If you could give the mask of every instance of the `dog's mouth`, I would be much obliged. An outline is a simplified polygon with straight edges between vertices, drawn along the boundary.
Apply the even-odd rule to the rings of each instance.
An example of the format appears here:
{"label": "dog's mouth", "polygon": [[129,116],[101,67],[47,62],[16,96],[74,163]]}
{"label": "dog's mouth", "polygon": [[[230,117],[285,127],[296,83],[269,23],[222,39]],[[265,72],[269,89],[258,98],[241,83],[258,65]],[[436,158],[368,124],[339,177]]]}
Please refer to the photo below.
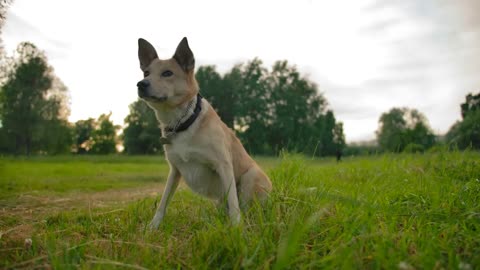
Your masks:
{"label": "dog's mouth", "polygon": [[156,96],[147,94],[142,91],[138,91],[138,96],[142,99],[146,101],[155,102],[164,102],[168,99],[167,95],[163,96]]}
{"label": "dog's mouth", "polygon": [[143,99],[147,101],[161,102],[165,102],[168,99],[167,96],[160,97],[154,96],[143,96],[145,97],[140,97]]}

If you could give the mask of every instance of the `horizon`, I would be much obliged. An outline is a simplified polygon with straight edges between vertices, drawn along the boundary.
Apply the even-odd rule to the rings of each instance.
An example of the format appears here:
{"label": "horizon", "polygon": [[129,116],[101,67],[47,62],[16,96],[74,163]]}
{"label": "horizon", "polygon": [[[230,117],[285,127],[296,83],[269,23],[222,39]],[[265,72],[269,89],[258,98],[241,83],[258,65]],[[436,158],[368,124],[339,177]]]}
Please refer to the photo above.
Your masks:
{"label": "horizon", "polygon": [[[115,124],[124,125],[123,120],[128,113],[128,105],[137,100],[135,83],[142,77],[137,58],[137,38],[142,37],[150,41],[156,48],[160,58],[170,58],[182,36],[187,36],[198,66],[214,65],[222,75],[237,63],[243,63],[257,57],[269,68],[275,61],[286,60],[317,85],[326,98],[338,121],[344,122],[344,131],[348,143],[374,140],[380,115],[394,107],[414,108],[425,114],[435,135],[443,135],[460,117],[460,105],[468,93],[473,93],[480,88],[480,68],[475,61],[480,53],[480,19],[474,14],[480,4],[472,0],[462,2],[448,1],[438,4],[433,0],[420,3],[411,0],[386,3],[372,0],[357,2],[315,3],[311,1],[258,3],[252,2],[233,3],[215,2],[216,8],[209,8],[209,4],[185,1],[178,3],[164,3],[140,1],[132,5],[108,1],[98,2],[67,3],[59,0],[39,1],[15,0],[9,8],[3,34],[4,43],[7,54],[11,53],[21,41],[29,41],[45,52],[56,74],[69,89],[71,100],[71,112],[69,120],[73,122],[111,112]],[[182,10],[182,20],[178,20],[178,14],[162,10]],[[114,4],[116,9],[104,18]],[[193,8],[181,9],[186,3]],[[163,26],[163,20],[172,24]],[[151,23],[143,18],[152,18]]]}

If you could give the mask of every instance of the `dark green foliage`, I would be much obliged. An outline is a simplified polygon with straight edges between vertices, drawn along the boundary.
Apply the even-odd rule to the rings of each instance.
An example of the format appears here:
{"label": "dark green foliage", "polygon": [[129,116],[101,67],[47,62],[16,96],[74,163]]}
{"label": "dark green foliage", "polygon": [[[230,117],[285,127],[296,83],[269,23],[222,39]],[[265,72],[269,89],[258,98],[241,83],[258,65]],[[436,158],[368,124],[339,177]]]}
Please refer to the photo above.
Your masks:
{"label": "dark green foliage", "polygon": [[[330,110],[326,112],[325,117],[319,117],[315,123],[316,130],[314,130],[318,135],[319,139],[317,142],[316,148],[320,155],[330,155],[335,154],[337,150],[341,150],[344,146],[345,143],[343,134],[343,125],[336,127],[337,124],[333,112]],[[342,134],[335,134],[335,132],[342,132]],[[336,137],[338,140],[338,145],[335,141]]]}
{"label": "dark green foliage", "polygon": [[462,118],[464,118],[469,114],[480,110],[480,91],[478,94],[474,95],[470,93],[466,96],[466,100],[464,104],[463,102],[461,105],[461,110]]}
{"label": "dark green foliage", "polygon": [[161,131],[153,110],[147,106],[145,102],[139,100],[129,105],[130,112],[124,121],[126,125],[125,129],[123,131],[124,152],[128,154],[153,154],[161,152],[162,146],[160,143],[159,139],[161,135]]}
{"label": "dark green foliage", "polygon": [[[282,149],[295,150],[307,153],[312,154],[318,141],[322,143],[320,146],[320,150],[331,148],[331,149],[319,153],[331,155],[335,153],[335,148],[333,140],[333,132],[335,125],[335,119],[331,110],[324,114],[326,107],[326,101],[322,95],[318,92],[317,86],[305,78],[301,76],[294,66],[289,66],[286,61],[274,63],[272,71],[268,78],[268,82],[271,88],[271,99],[270,103],[272,120],[268,128],[270,136],[270,141],[274,146],[273,150],[277,152]],[[322,126],[316,126],[315,123],[323,120],[329,124]]]}
{"label": "dark green foliage", "polygon": [[70,153],[72,149],[72,141],[73,128],[71,123],[66,120],[60,119],[54,119],[44,123],[40,131],[41,132],[40,137],[43,138],[44,148],[48,150],[42,153],[50,154],[61,154]]}
{"label": "dark green foliage", "polygon": [[90,118],[86,120],[80,120],[75,123],[74,128],[74,151],[78,154],[92,153],[95,154],[109,154],[116,153],[116,148],[118,141],[117,135],[116,133],[119,128],[119,126],[114,125],[110,119],[111,113],[109,114],[101,114],[98,119]]}
{"label": "dark green foliage", "polygon": [[91,148],[93,144],[93,133],[95,129],[95,119],[91,118],[85,120],[80,120],[75,123],[74,128],[74,149],[76,153],[80,154],[87,153]]}
{"label": "dark green foliage", "polygon": [[226,84],[226,80],[223,80],[220,74],[216,71],[214,66],[200,66],[196,73],[196,78],[199,84],[201,94],[208,99],[224,123],[231,128],[233,128],[234,120],[234,112],[237,105],[236,104],[232,87]]}
{"label": "dark green foliage", "polygon": [[379,120],[380,127],[377,131],[377,139],[380,146],[383,150],[395,152],[402,152],[408,144],[413,144],[419,145],[426,149],[427,149],[434,145],[435,141],[435,136],[428,125],[428,121],[424,115],[415,109],[401,108],[393,108],[388,112],[382,114]]}
{"label": "dark green foliage", "polygon": [[346,145],[345,136],[343,130],[343,123],[341,122],[337,122],[333,130],[333,141],[337,150],[341,151],[345,146]]}
{"label": "dark green foliage", "polygon": [[44,153],[53,154],[68,152],[71,144],[70,127],[66,120],[69,114],[67,89],[63,84],[54,74],[52,69],[48,64],[45,55],[30,43],[21,43],[17,49],[18,57],[6,62],[3,66],[6,71],[5,80],[0,89],[0,103],[1,137],[0,148],[5,151],[17,154]]}
{"label": "dark green foliage", "polygon": [[462,120],[455,123],[450,129],[446,136],[448,142],[455,145],[461,149],[464,149],[470,147],[474,149],[480,149],[480,93],[475,95],[469,94],[466,97],[466,103],[461,104]]}
{"label": "dark green foliage", "polygon": [[96,127],[92,135],[93,144],[90,152],[96,154],[108,154],[115,153],[116,151],[117,138],[116,131],[120,128],[114,125],[110,119],[111,113],[109,114],[103,114],[99,116],[96,123]]}
{"label": "dark green foliage", "polygon": [[273,103],[268,100],[271,98],[271,90],[268,86],[267,80],[268,74],[268,70],[262,66],[262,62],[258,59],[254,59],[246,64],[234,66],[231,71],[225,75],[225,79],[236,95],[235,104],[235,122],[236,130],[246,149],[251,153],[264,154],[270,154],[274,151],[275,147],[272,141],[268,129],[269,123],[273,122],[273,115],[272,109]]}
{"label": "dark green foliage", "polygon": [[447,141],[457,146],[461,149],[465,149],[469,147],[476,149],[480,149],[480,110],[467,114],[463,120],[457,122],[452,126],[447,134]]}
{"label": "dark green foliage", "polygon": [[271,71],[264,67],[262,61],[257,58],[245,64],[236,65],[222,77],[212,66],[200,67],[196,75],[202,93],[212,104],[224,122],[235,130],[249,152],[255,154],[278,154],[282,149],[301,152],[311,155],[333,155],[344,147],[345,143],[342,124],[337,122],[332,111],[327,111],[327,102],[314,83],[301,75],[294,66],[290,66],[286,61],[279,61],[274,64]]}

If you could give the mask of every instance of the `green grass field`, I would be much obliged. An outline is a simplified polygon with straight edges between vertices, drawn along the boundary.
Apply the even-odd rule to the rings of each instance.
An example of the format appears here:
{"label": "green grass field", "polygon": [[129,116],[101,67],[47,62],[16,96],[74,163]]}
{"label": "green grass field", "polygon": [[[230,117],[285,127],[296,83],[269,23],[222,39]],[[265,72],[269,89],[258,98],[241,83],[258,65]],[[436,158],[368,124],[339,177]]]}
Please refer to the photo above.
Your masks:
{"label": "green grass field", "polygon": [[227,217],[209,201],[194,194],[184,186],[180,187],[168,209],[167,215],[159,230],[151,232],[146,229],[159,201],[168,168],[162,157],[127,157],[121,156],[99,157],[66,157],[0,158],[0,268],[115,269],[156,269],[160,268],[205,269],[288,269],[292,268],[393,269],[480,269],[480,152],[439,152],[413,155],[385,155],[370,157],[348,158],[338,164],[330,159],[315,160],[288,154],[281,158],[257,158],[272,179],[274,190],[265,207],[254,206],[244,215],[243,224],[237,227],[230,226]]}

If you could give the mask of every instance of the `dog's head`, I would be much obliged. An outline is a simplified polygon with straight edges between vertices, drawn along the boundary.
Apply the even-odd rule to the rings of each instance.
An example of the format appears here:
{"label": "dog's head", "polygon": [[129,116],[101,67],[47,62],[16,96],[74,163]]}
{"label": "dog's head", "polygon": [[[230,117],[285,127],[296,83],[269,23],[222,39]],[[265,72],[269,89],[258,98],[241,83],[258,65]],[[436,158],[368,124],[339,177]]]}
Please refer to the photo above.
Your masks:
{"label": "dog's head", "polygon": [[145,77],[137,83],[138,91],[138,96],[147,102],[150,106],[155,108],[164,106],[175,107],[188,101],[198,93],[198,85],[194,76],[194,67],[195,63],[194,56],[188,45],[187,38],[183,38],[179,44],[172,58],[165,60],[160,60],[157,55],[155,48],[146,40],[140,38],[138,41],[138,55],[140,63],[140,67]]}

